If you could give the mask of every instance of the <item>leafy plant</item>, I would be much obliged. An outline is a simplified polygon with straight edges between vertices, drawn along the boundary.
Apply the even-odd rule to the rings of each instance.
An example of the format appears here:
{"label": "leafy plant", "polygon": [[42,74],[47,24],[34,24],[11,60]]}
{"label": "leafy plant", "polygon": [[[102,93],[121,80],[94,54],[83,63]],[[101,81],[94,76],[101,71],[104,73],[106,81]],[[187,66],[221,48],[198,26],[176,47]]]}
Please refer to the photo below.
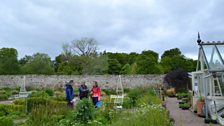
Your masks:
{"label": "leafy plant", "polygon": [[44,91],[34,91],[33,93],[32,91],[31,97],[48,97],[49,96],[48,93],[47,93]]}
{"label": "leafy plant", "polygon": [[5,94],[1,94],[0,97],[0,101],[7,100],[8,98],[9,97]]}
{"label": "leafy plant", "polygon": [[133,89],[128,93],[128,97],[130,98],[129,104],[130,103],[131,106],[136,106],[137,101],[143,94],[143,92],[141,90],[137,89]]}
{"label": "leafy plant", "polygon": [[25,99],[17,99],[12,102],[16,105],[25,105],[25,101],[26,103]]}
{"label": "leafy plant", "polygon": [[191,103],[182,103],[184,104],[179,104],[179,107],[183,109],[189,109],[191,105],[189,104]]}
{"label": "leafy plant", "polygon": [[78,104],[77,102],[76,111],[76,119],[82,123],[87,123],[88,120],[92,120],[94,118],[95,114],[95,109],[93,104],[92,101],[91,101],[88,99],[82,99]]}
{"label": "leafy plant", "polygon": [[45,91],[49,96],[53,96],[54,95],[54,91],[52,89],[48,88],[49,89],[45,89]]}
{"label": "leafy plant", "polygon": [[14,126],[13,119],[11,117],[7,117],[3,116],[5,117],[0,117],[0,126]]}

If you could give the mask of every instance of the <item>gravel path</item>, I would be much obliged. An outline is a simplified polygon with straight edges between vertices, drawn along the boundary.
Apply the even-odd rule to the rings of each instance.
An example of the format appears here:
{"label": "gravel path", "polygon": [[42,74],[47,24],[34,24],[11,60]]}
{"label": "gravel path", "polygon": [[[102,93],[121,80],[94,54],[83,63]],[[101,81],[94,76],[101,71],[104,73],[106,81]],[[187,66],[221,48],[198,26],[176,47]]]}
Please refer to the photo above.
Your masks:
{"label": "gravel path", "polygon": [[189,110],[183,110],[179,108],[179,106],[177,98],[172,98],[166,97],[166,106],[169,111],[170,111],[170,115],[175,121],[175,126],[221,126],[217,124],[205,124],[204,122],[204,118],[199,117],[195,114]]}
{"label": "gravel path", "polygon": [[0,101],[0,104],[12,104],[14,102],[12,101]]}

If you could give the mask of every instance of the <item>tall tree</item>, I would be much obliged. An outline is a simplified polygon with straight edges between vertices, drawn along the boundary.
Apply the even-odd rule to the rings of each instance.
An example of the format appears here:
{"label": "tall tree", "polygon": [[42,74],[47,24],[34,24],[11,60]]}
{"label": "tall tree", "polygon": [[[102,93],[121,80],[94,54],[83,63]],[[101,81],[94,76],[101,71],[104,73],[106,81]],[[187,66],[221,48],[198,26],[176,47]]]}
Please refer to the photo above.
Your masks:
{"label": "tall tree", "polygon": [[19,72],[19,65],[17,57],[18,54],[16,49],[12,48],[1,48],[0,51],[0,73],[1,75],[8,74],[18,74]]}
{"label": "tall tree", "polygon": [[146,51],[144,51],[137,57],[136,61],[138,68],[137,72],[139,73],[137,74],[157,74],[162,73],[161,67],[158,64],[158,53],[154,52],[150,50]]}
{"label": "tall tree", "polygon": [[81,56],[88,56],[95,55],[97,50],[97,41],[95,39],[91,38],[83,38],[79,40],[76,40],[72,42],[70,48],[71,46],[71,52],[72,50],[74,54]]}
{"label": "tall tree", "polygon": [[161,61],[160,63],[163,68],[165,73],[179,69],[182,69],[189,72],[194,71],[196,66],[196,61],[188,59],[183,55],[182,55],[181,51],[177,48],[173,48],[175,49],[172,49],[164,51],[163,55],[161,57]]}
{"label": "tall tree", "polygon": [[164,59],[162,58],[167,57],[172,58],[174,56],[179,55],[179,56],[183,54],[181,53],[180,49],[176,48],[175,48],[168,50],[164,51],[163,55],[162,53],[161,59]]}
{"label": "tall tree", "polygon": [[22,67],[22,72],[25,74],[53,74],[54,72],[53,65],[50,58],[47,54],[41,53],[38,53],[34,54],[30,60]]}
{"label": "tall tree", "polygon": [[110,59],[108,60],[109,66],[108,73],[111,74],[117,75],[120,74],[121,68],[121,64],[115,59]]}

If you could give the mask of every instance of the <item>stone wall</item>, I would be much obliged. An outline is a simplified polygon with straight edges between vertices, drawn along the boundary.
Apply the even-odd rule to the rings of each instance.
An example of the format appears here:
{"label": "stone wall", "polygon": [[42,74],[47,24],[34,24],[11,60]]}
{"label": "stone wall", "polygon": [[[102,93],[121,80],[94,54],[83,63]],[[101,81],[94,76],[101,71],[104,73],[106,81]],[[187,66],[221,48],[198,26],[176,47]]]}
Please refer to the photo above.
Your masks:
{"label": "stone wall", "polygon": [[[87,86],[90,87],[92,86],[92,82],[94,81],[98,81],[99,86],[102,88],[116,88],[117,84],[119,81],[119,76],[115,75],[87,75],[83,76],[75,75],[47,75],[25,75],[27,76],[21,75],[3,75],[1,76],[0,77],[0,88],[5,87],[9,87],[13,88],[18,87],[25,82],[26,86],[37,88],[44,87],[55,88],[59,88],[64,86],[64,84],[70,80],[74,80],[75,82],[74,88],[75,87],[77,87],[82,81],[86,81]],[[122,83],[124,88],[130,88],[154,85],[157,84],[162,84],[163,82],[164,75],[122,75],[121,78]]]}

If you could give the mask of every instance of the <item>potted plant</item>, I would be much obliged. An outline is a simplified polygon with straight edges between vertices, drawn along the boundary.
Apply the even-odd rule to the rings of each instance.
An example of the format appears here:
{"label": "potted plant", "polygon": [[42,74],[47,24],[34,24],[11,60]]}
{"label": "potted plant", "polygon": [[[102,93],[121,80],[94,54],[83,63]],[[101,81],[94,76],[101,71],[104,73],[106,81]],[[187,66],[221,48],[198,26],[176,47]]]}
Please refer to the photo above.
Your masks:
{"label": "potted plant", "polygon": [[190,106],[190,103],[183,103],[185,104],[180,104],[180,108],[182,108],[182,110],[186,110],[190,108],[191,104]]}
{"label": "potted plant", "polygon": [[202,110],[205,102],[204,103],[204,98],[201,96],[197,102],[197,113],[199,116],[203,116],[203,114]]}

